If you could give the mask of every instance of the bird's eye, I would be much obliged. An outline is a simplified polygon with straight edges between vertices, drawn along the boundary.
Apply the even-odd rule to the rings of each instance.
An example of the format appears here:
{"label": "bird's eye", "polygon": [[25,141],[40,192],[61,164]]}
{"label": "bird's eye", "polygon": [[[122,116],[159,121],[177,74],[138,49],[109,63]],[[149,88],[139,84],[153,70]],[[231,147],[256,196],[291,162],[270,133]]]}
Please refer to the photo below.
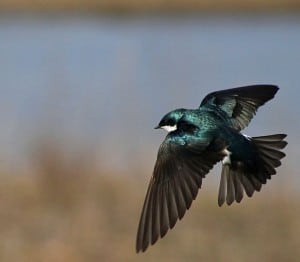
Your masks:
{"label": "bird's eye", "polygon": [[176,124],[174,119],[170,119],[168,122],[169,127],[170,126],[174,126]]}

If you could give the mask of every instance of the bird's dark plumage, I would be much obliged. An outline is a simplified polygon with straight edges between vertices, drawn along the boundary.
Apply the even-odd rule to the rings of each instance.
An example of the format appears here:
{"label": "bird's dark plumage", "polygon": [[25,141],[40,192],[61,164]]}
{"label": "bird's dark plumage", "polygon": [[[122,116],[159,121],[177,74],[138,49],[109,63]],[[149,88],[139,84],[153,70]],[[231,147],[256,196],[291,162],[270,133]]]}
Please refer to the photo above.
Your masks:
{"label": "bird's dark plumage", "polygon": [[260,191],[262,185],[276,173],[275,168],[281,164],[280,159],[286,155],[279,150],[284,148],[287,144],[283,139],[287,136],[282,134],[250,138],[239,132],[248,125],[259,107],[274,97],[279,88],[272,85],[254,85],[215,92],[208,94],[203,100],[199,108],[193,110],[177,109],[165,115],[159,123],[158,128],[163,128],[169,131],[158,152],[157,159],[147,192],[138,228],[136,247],[137,252],[146,250],[148,246],[153,244],[176,224],[177,220],[182,218],[196,196],[205,176],[217,162],[223,160],[223,165],[219,190],[218,204],[221,206],[225,201],[229,205],[235,201],[240,203],[245,192],[249,197],[253,195],[254,191]]}
{"label": "bird's dark plumage", "polygon": [[206,107],[216,111],[220,111],[225,114],[228,119],[229,125],[237,130],[241,130],[245,128],[249,123],[255,114],[258,108],[273,98],[278,90],[278,86],[268,85],[256,85],[252,86],[247,86],[243,87],[224,90],[211,93],[206,96],[201,103],[200,108]]}

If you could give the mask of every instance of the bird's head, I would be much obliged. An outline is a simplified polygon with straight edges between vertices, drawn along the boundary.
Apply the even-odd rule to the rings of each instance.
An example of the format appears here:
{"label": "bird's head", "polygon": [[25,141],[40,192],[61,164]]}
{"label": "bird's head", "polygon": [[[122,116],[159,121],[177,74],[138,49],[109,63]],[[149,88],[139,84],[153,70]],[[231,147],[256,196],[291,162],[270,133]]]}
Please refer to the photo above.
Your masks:
{"label": "bird's head", "polygon": [[158,128],[164,129],[169,132],[175,131],[177,128],[177,124],[178,122],[181,118],[186,110],[187,109],[176,109],[166,114],[161,120],[158,125],[158,126],[155,127],[155,129],[160,129]]}

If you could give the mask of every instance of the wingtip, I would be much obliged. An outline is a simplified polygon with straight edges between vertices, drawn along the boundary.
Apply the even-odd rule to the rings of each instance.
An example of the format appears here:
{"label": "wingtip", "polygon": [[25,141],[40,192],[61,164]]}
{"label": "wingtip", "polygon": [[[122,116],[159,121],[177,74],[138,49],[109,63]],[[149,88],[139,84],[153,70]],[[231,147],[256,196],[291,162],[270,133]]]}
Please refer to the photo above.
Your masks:
{"label": "wingtip", "polygon": [[279,89],[279,86],[278,85],[270,84],[260,84],[256,85],[253,85],[253,87],[268,89],[267,93],[268,92],[271,92],[269,93],[271,96],[272,99],[275,96]]}
{"label": "wingtip", "polygon": [[143,246],[141,246],[137,244],[136,247],[136,251],[135,249],[136,253],[137,254],[142,253],[146,251],[149,245]]}
{"label": "wingtip", "polygon": [[141,251],[140,247],[138,243],[136,243],[135,251],[137,254]]}
{"label": "wingtip", "polygon": [[272,88],[277,91],[279,90],[279,86],[278,85],[268,84],[265,86],[270,86],[268,87]]}
{"label": "wingtip", "polygon": [[137,240],[135,250],[137,254],[141,252],[142,250],[142,249],[140,244]]}
{"label": "wingtip", "polygon": [[279,86],[275,85],[270,85],[270,86],[274,91],[274,95],[278,92],[279,88]]}

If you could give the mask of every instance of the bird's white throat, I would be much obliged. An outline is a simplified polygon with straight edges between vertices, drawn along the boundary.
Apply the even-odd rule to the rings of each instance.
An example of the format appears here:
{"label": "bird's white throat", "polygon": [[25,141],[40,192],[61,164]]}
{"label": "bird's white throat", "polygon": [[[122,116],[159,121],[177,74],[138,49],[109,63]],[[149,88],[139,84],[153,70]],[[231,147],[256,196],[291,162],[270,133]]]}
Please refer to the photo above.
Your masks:
{"label": "bird's white throat", "polygon": [[177,125],[173,125],[175,126],[162,126],[161,128],[167,131],[167,132],[171,132],[176,130],[177,129]]}

